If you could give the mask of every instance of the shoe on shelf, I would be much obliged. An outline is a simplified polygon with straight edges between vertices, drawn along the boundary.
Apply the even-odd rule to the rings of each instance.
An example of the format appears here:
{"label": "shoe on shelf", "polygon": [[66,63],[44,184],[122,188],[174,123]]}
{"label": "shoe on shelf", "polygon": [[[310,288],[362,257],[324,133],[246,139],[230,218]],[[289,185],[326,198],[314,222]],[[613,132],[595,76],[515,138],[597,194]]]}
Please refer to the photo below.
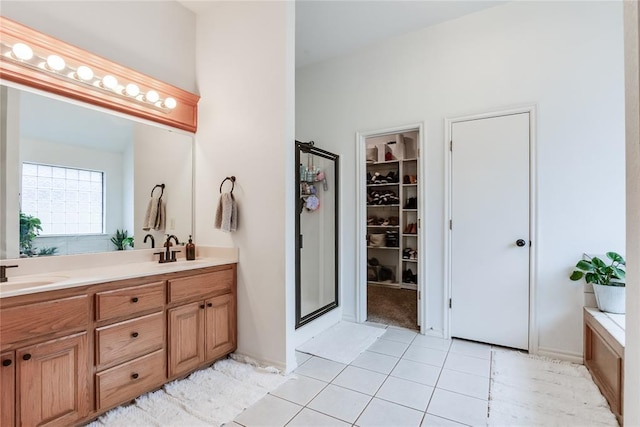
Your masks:
{"label": "shoe on shelf", "polygon": [[417,234],[417,225],[416,223],[412,223],[411,226],[410,232],[408,233],[413,234]]}
{"label": "shoe on shelf", "polygon": [[417,176],[415,175],[409,175],[409,180],[410,182],[408,183],[413,184],[417,184]]}
{"label": "shoe on shelf", "polygon": [[402,257],[404,259],[410,259],[412,249],[410,248],[406,248],[403,250]]}
{"label": "shoe on shelf", "polygon": [[404,175],[403,178],[403,184],[411,184],[409,175]]}
{"label": "shoe on shelf", "polygon": [[378,218],[375,216],[371,216],[367,218],[367,224],[369,225],[373,225],[377,223]]}
{"label": "shoe on shelf", "polygon": [[405,228],[404,229],[403,234],[409,234],[411,229],[411,224],[407,224]]}
{"label": "shoe on shelf", "polygon": [[407,200],[407,202],[404,207],[404,209],[417,209],[417,197],[409,197]]}
{"label": "shoe on shelf", "polygon": [[389,225],[392,226],[398,226],[399,224],[399,217],[395,216],[390,216],[389,219]]}

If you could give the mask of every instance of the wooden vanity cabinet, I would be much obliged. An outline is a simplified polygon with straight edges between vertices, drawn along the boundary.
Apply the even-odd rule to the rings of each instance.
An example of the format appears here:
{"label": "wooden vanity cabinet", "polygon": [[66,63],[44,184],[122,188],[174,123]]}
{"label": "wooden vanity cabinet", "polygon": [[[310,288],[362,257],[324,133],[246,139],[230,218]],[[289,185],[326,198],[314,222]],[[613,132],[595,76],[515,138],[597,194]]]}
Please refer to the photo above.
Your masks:
{"label": "wooden vanity cabinet", "polygon": [[26,300],[32,302],[16,305],[3,303],[0,313],[0,343],[2,352],[2,425],[34,426],[39,425],[64,426],[86,417],[90,411],[89,360],[87,329],[89,325],[89,301],[87,295],[74,295],[57,298],[43,298],[39,300],[33,296],[28,296]]}
{"label": "wooden vanity cabinet", "polygon": [[169,380],[177,378],[209,364],[236,349],[236,264],[171,273],[1,299],[0,304],[0,426],[65,426],[82,424],[118,405],[160,387]]}
{"label": "wooden vanity cabinet", "polygon": [[15,415],[15,356],[13,350],[9,352],[0,353],[0,391],[2,394],[0,400],[0,426],[10,426],[14,425]]}
{"label": "wooden vanity cabinet", "polygon": [[228,268],[187,278],[181,278],[169,281],[169,302],[173,307],[168,310],[168,337],[169,343],[168,352],[169,377],[174,378],[182,375],[196,367],[213,361],[235,350],[237,345],[236,320],[236,305],[235,268]]}

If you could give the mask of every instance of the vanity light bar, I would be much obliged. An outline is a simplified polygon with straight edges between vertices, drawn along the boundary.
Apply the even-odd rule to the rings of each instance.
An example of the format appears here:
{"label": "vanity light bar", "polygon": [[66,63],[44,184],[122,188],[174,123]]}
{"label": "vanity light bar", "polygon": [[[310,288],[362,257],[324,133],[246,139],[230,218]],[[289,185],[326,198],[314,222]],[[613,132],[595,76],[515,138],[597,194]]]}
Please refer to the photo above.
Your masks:
{"label": "vanity light bar", "polygon": [[106,74],[101,77],[95,74],[91,68],[85,65],[81,65],[76,68],[71,66],[60,56],[55,54],[44,56],[36,54],[31,47],[24,43],[20,42],[11,45],[0,43],[5,51],[2,55],[13,62],[29,68],[48,73],[60,78],[96,88],[114,95],[123,97],[131,101],[168,113],[177,107],[177,101],[171,97],[162,98],[158,92],[152,89],[142,92],[139,86],[133,83],[119,83],[116,77]]}

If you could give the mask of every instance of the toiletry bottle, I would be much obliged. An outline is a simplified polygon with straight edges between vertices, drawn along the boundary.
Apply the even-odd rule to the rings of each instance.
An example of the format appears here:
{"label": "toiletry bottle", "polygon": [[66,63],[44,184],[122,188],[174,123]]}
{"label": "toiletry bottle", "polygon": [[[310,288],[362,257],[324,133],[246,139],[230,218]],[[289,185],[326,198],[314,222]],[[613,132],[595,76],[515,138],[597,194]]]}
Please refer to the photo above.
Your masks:
{"label": "toiletry bottle", "polygon": [[186,245],[186,260],[195,260],[196,256],[195,253],[195,245],[192,241],[192,237],[190,234],[188,243]]}

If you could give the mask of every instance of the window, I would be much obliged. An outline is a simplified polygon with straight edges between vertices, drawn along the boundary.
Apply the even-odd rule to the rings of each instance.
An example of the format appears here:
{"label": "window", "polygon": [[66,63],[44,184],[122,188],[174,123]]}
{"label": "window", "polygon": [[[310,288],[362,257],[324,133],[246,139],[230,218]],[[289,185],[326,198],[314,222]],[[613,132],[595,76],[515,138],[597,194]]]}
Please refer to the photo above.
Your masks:
{"label": "window", "polygon": [[22,212],[40,219],[42,228],[41,235],[79,234],[88,234],[103,233],[103,188],[103,172],[29,163],[22,163]]}

